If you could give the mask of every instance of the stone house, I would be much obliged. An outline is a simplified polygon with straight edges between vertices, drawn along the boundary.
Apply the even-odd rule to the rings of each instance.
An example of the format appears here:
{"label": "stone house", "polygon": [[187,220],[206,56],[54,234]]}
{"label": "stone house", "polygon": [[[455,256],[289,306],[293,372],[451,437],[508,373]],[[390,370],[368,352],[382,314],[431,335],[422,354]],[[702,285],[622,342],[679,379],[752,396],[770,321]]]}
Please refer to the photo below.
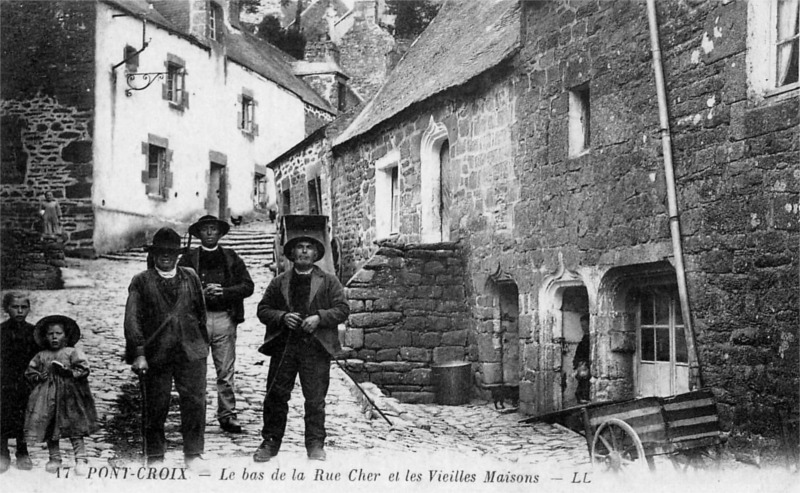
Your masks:
{"label": "stone house", "polygon": [[[723,424],[734,441],[760,436],[774,444],[799,410],[798,340],[800,148],[797,2],[768,3],[670,0],[656,3],[655,45],[645,2],[464,1],[447,3],[376,94],[344,132],[336,134],[319,173],[326,175],[333,229],[341,244],[342,275],[348,282],[352,311],[348,335],[351,368],[407,402],[433,400],[432,368],[451,360],[471,361],[476,393],[503,386],[517,392],[521,412],[540,415],[575,403],[574,356],[579,341],[589,336],[592,400],[675,394],[699,387],[713,388]],[[657,68],[663,68],[663,99],[659,97]],[[580,323],[588,315],[588,332]]]}
{"label": "stone house", "polygon": [[147,234],[166,223],[181,231],[199,216],[209,213],[224,217],[251,215],[269,202],[265,164],[334,116],[335,110],[305,82],[295,76],[283,53],[239,28],[237,0],[176,1],[102,0],[87,2],[2,2],[2,123],[3,135],[2,188],[2,223],[4,230],[30,229],[39,195],[50,189],[63,207],[67,251],[92,255],[145,243]]}

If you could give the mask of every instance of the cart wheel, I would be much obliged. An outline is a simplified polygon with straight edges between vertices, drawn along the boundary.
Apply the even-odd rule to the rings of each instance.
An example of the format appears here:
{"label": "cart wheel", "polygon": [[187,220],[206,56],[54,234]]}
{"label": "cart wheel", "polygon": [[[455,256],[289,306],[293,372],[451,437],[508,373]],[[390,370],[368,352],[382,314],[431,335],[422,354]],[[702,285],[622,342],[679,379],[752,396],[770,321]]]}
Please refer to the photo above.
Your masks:
{"label": "cart wheel", "polygon": [[591,450],[591,459],[594,466],[604,471],[621,472],[637,470],[646,470],[647,462],[642,443],[634,429],[624,421],[614,418],[610,418],[599,426],[595,433]]}

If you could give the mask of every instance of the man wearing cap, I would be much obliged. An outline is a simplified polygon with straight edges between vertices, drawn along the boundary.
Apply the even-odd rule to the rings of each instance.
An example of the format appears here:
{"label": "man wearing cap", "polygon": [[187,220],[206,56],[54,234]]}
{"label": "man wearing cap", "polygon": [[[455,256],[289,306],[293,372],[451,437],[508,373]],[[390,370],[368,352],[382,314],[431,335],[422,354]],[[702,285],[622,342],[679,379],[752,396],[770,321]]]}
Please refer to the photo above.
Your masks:
{"label": "man wearing cap", "polygon": [[206,215],[190,226],[188,232],[201,240],[200,247],[192,250],[181,258],[179,265],[194,269],[200,278],[205,298],[207,314],[207,328],[210,340],[212,357],[217,375],[217,391],[218,399],[217,418],[223,430],[233,433],[242,433],[242,428],[237,419],[234,389],[235,381],[235,351],[238,324],[244,321],[244,307],[243,300],[253,294],[254,285],[243,261],[233,250],[218,245],[220,238],[229,232],[229,224],[211,215]]}
{"label": "man wearing cap", "polygon": [[178,255],[185,251],[181,246],[181,238],[174,230],[165,227],[157,230],[148,248],[148,269],[134,276],[131,282],[125,312],[124,329],[126,341],[126,359],[142,381],[147,407],[144,422],[147,459],[152,463],[163,461],[166,445],[164,426],[168,414],[173,380],[179,397],[184,456],[186,465],[198,474],[205,474],[209,470],[200,457],[204,449],[206,398],[206,362],[208,354],[209,340],[206,328],[206,313],[200,280],[192,269],[177,266]]}
{"label": "man wearing cap", "polygon": [[323,243],[308,230],[288,240],[284,247],[284,253],[294,266],[272,280],[258,306],[257,313],[259,320],[266,324],[265,342],[258,351],[271,357],[263,409],[262,442],[254,455],[254,462],[266,462],[278,453],[285,431],[290,396],[298,373],[305,401],[305,444],[308,456],[311,460],[325,460],[325,400],[329,385],[331,357],[341,350],[338,335],[338,325],[346,320],[349,314],[349,308],[342,285],[334,275],[325,272],[313,263],[323,257],[325,250]]}

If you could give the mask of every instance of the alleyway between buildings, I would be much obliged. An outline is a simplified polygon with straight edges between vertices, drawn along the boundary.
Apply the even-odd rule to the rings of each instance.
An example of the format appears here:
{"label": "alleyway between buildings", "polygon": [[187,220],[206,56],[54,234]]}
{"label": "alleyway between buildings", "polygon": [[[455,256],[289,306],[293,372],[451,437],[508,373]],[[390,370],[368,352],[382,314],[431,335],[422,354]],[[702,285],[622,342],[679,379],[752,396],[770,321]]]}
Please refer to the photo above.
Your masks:
{"label": "alleyway between buildings", "polygon": [[[256,286],[255,294],[246,301],[246,322],[239,327],[237,391],[239,418],[246,431],[242,434],[223,433],[215,420],[216,398],[213,366],[209,357],[208,402],[205,456],[213,473],[208,477],[177,481],[184,474],[177,404],[172,407],[167,425],[168,450],[165,473],[174,479],[143,482],[140,433],[140,405],[137,379],[121,358],[124,343],[122,323],[128,283],[133,275],[145,267],[144,257],[125,260],[70,260],[66,274],[69,287],[64,290],[31,292],[31,323],[46,315],[60,313],[76,318],[82,328],[82,345],[92,365],[90,383],[97,405],[101,429],[88,439],[91,478],[48,476],[43,470],[48,455],[43,444],[33,445],[34,471],[20,471],[13,467],[2,477],[5,491],[50,491],[54,485],[74,487],[78,491],[113,488],[117,492],[149,487],[184,490],[192,480],[205,481],[205,492],[267,487],[272,491],[295,490],[321,486],[336,491],[370,491],[412,487],[425,490],[487,491],[496,488],[506,491],[530,491],[536,483],[546,485],[546,491],[587,491],[590,485],[599,486],[604,478],[593,476],[584,439],[566,428],[546,424],[522,425],[520,414],[497,411],[491,402],[475,401],[463,406],[405,405],[379,395],[371,385],[366,385],[394,425],[390,425],[373,411],[343,371],[334,365],[328,401],[328,463],[312,463],[306,459],[303,445],[302,396],[297,384],[290,405],[289,424],[281,453],[267,464],[255,464],[250,457],[260,442],[261,408],[269,360],[256,351],[265,329],[255,317],[255,307],[273,275],[267,267],[272,256],[250,255],[245,258]],[[65,467],[74,464],[67,440],[61,444],[66,454]],[[274,228],[270,223],[260,223],[246,228]]]}

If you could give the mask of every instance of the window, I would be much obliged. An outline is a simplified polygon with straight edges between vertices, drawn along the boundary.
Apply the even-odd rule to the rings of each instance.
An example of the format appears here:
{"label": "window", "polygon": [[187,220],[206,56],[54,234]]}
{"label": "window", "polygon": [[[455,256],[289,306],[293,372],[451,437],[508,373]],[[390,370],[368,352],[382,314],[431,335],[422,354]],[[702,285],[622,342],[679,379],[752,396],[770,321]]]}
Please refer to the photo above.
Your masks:
{"label": "window", "polygon": [[337,82],[337,109],[341,112],[345,111],[347,107],[347,103],[346,99],[347,95],[346,85],[341,82]]}
{"label": "window", "polygon": [[255,114],[256,102],[251,91],[243,88],[243,93],[239,95],[238,99],[240,106],[240,110],[237,117],[238,119],[238,128],[246,134],[253,136],[258,135],[258,126],[255,121]]}
{"label": "window", "polygon": [[588,83],[569,91],[569,156],[575,156],[580,155],[589,149],[591,140],[590,127],[590,96]]}
{"label": "window", "polygon": [[750,90],[758,96],[770,96],[799,88],[798,66],[800,59],[800,0],[772,0],[768,2],[748,2],[748,65]]}
{"label": "window", "polygon": [[309,214],[314,215],[322,214],[321,180],[319,176],[307,182],[308,191],[309,209]]}
{"label": "window", "polygon": [[221,7],[217,4],[211,1],[209,8],[208,37],[213,40],[220,42],[222,41],[222,35],[223,13]]}
{"label": "window", "polygon": [[282,191],[282,214],[287,215],[291,214],[291,197],[290,190],[287,188]]}
{"label": "window", "polygon": [[778,0],[776,24],[776,88],[798,83],[798,56],[800,38],[798,8],[799,0]]}
{"label": "window", "polygon": [[166,69],[165,82],[162,86],[162,99],[167,100],[172,108],[182,110],[188,108],[189,98],[186,89],[185,79],[186,73],[184,60],[169,53],[167,62],[165,62]]}
{"label": "window", "polygon": [[396,166],[391,169],[391,226],[390,228],[391,232],[399,232],[399,207],[400,203],[399,184],[399,168]]}
{"label": "window", "polygon": [[640,295],[639,342],[638,346],[639,366],[639,392],[643,395],[671,395],[688,390],[688,354],[681,309],[676,287],[644,289]]}
{"label": "window", "polygon": [[147,142],[142,142],[142,151],[146,159],[145,169],[142,174],[142,181],[145,185],[145,191],[148,196],[152,198],[157,198],[166,199],[169,193],[169,189],[172,185],[172,175],[169,169],[172,156],[172,151],[168,149],[168,140],[163,138],[150,134]]}
{"label": "window", "polygon": [[391,234],[399,232],[399,218],[400,194],[399,171],[400,152],[396,147],[375,162],[375,202],[376,234],[377,238],[385,238]]}

